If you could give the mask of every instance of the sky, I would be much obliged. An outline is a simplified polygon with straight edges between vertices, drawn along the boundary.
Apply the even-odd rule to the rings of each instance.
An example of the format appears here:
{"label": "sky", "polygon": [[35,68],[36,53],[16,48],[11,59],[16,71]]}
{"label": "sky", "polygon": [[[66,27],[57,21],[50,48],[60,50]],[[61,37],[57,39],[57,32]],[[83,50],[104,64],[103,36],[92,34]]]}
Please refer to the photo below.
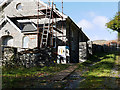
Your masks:
{"label": "sky", "polygon": [[[93,41],[94,40],[112,40],[117,39],[117,32],[114,31],[114,32],[106,27],[105,24],[111,20],[115,15],[118,11],[118,2],[64,2],[64,7],[63,9],[65,14],[71,17],[74,22],[80,27],[82,27],[83,32]],[[56,2],[57,6],[60,10],[61,12],[61,3]]]}

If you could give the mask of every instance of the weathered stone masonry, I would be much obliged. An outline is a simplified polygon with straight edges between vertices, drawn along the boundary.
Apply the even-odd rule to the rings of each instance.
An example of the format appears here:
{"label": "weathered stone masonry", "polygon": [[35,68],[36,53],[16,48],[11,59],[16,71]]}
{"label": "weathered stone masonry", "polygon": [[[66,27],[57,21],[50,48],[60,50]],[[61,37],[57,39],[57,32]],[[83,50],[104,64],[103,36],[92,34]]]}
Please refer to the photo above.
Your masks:
{"label": "weathered stone masonry", "polygon": [[[0,24],[0,38],[2,41],[1,45],[5,45],[9,46],[16,47],[18,48],[18,52],[22,50],[22,48],[24,48],[33,49],[37,47],[38,40],[37,35],[37,21],[36,17],[37,13],[37,1],[35,0],[35,2],[25,2],[22,0],[15,1],[13,0],[10,4],[3,9],[4,13],[3,12],[4,16]],[[70,54],[70,62],[73,63],[77,63],[82,59],[83,55],[85,60],[86,59],[88,55],[88,43],[87,43],[89,39],[82,31],[72,20],[72,19],[64,14],[63,15],[63,22],[61,18],[55,18],[56,22],[56,25],[58,30],[54,30],[56,34],[57,32],[56,41],[54,41],[54,45],[56,45],[52,48],[55,54],[57,51],[58,46],[69,46]],[[48,23],[48,19],[41,18],[39,21],[39,26],[43,26],[44,22]],[[46,4],[42,2],[40,4],[41,9],[46,8]],[[19,5],[21,5],[22,9],[20,10],[16,7]],[[49,46],[51,41],[51,37],[48,38],[49,45],[47,46]],[[61,33],[62,31],[61,23],[63,23],[63,34]],[[61,14],[60,12],[56,10],[57,12],[57,13]],[[39,13],[39,15],[43,15],[43,13]],[[82,51],[79,50],[82,48]],[[24,53],[23,56],[25,55]],[[82,44],[83,43],[85,44]]]}

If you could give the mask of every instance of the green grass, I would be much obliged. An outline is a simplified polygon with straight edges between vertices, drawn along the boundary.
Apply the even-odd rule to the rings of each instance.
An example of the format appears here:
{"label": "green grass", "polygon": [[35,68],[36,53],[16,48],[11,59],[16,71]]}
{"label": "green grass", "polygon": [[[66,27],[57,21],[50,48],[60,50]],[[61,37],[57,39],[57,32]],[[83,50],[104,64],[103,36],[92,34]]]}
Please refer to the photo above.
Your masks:
{"label": "green grass", "polygon": [[79,88],[100,88],[105,87],[104,82],[103,84],[104,78],[100,77],[102,78],[94,77],[87,77],[89,78],[85,78],[87,79],[81,83],[80,82]]}
{"label": "green grass", "polygon": [[19,75],[17,76],[21,75],[20,76],[24,75],[22,76],[27,75],[34,75],[38,73],[45,73],[43,72],[50,73],[57,72],[61,70],[63,70],[69,66],[70,65],[65,64],[67,65],[59,64],[54,65],[56,66],[50,66],[48,67],[46,66],[42,68],[38,67],[27,68],[21,67],[11,68],[7,68],[3,67],[2,70],[2,75],[5,76],[14,76]]}
{"label": "green grass", "polygon": [[[2,75],[3,79],[2,77],[3,81],[2,79],[3,83],[2,81],[3,85],[3,88],[10,87],[20,87],[21,82],[23,83],[24,81],[24,84],[26,80],[27,83],[26,84],[29,82],[30,85],[32,82],[30,79],[37,77],[42,77],[52,75],[56,74],[55,73],[60,71],[63,70],[69,66],[70,65],[64,64],[57,64],[54,66],[50,66],[48,67],[46,66],[42,68],[38,67],[33,67],[28,69],[28,68],[21,67],[11,68],[7,68],[3,67],[2,70]],[[39,81],[42,82],[44,81]]]}
{"label": "green grass", "polygon": [[93,55],[88,58],[88,60],[84,61],[86,62],[80,63],[78,65],[78,69],[80,69],[86,67],[87,67],[91,64],[96,63],[94,62],[99,62],[101,59],[106,58],[107,58],[106,53],[97,53]]}
{"label": "green grass", "polygon": [[[83,77],[87,78],[82,82],[80,83],[79,88],[104,88],[106,89],[112,87],[113,84],[113,83],[110,77],[110,73],[115,64],[115,60],[116,60],[118,56],[117,54],[119,53],[96,53],[96,54],[90,57],[86,62],[77,64],[78,66],[78,70],[84,70],[87,66],[88,70],[88,71],[82,74],[82,78]],[[46,66],[42,68],[38,67],[33,67],[28,69],[26,68],[21,67],[11,68],[2,68],[3,84],[3,88],[10,87],[8,88],[15,87],[15,88],[22,87],[26,87],[26,85],[30,85],[28,86],[33,87],[35,86],[35,84],[43,85],[41,84],[46,84],[46,80],[33,80],[33,78],[38,77],[43,77],[51,75],[54,75],[55,73],[65,69],[66,68],[71,65],[65,65],[57,64],[54,66],[46,67]],[[59,82],[55,84],[56,86],[54,87],[59,87],[61,84],[61,87],[65,87],[66,84],[60,82],[59,84]],[[95,63],[96,63],[95,65],[91,66],[89,65],[94,63]],[[112,85],[109,85],[110,82]]]}
{"label": "green grass", "polygon": [[[99,76],[109,76],[109,74],[114,65],[114,59],[112,58],[106,58],[108,59],[103,59],[96,64],[89,68],[89,72],[85,74],[88,74],[86,75]],[[110,56],[114,56],[112,55],[107,55]]]}
{"label": "green grass", "polygon": [[[86,77],[86,79],[84,81],[80,83],[79,87],[82,88],[107,88],[105,89],[112,87],[105,84],[108,82],[109,84],[111,79],[110,77],[111,71],[113,68],[115,64],[116,55],[114,53],[112,54],[113,53],[110,54],[106,53],[108,54],[103,53],[101,54],[99,54],[95,55],[88,60],[89,61],[82,63],[83,64],[79,65],[79,68],[80,70],[85,69],[80,67],[87,67],[88,69],[88,71],[82,74],[82,77]],[[93,63],[97,63],[95,65],[91,66],[88,65]]]}

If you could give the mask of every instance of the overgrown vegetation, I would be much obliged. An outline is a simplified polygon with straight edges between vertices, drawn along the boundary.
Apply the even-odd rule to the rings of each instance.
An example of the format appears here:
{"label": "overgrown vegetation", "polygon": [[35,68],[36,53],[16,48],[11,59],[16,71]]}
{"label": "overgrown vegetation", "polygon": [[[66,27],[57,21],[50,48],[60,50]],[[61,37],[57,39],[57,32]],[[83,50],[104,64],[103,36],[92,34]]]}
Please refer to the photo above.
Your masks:
{"label": "overgrown vegetation", "polygon": [[[97,53],[93,55],[88,58],[88,60],[82,63],[79,63],[78,65],[78,69],[82,69],[88,67],[90,67],[88,66],[92,64],[100,61],[104,58],[106,58],[106,55],[109,53]],[[115,58],[115,57],[114,56],[114,58]]]}
{"label": "overgrown vegetation", "polygon": [[[118,57],[118,52],[114,52],[110,53],[97,53],[89,58],[86,62],[78,64],[78,70],[82,70],[81,71],[87,68],[88,71],[83,73],[81,76],[82,77],[86,79],[79,84],[79,88],[98,88],[107,89],[112,87],[116,85],[115,84],[112,79],[111,74],[111,70],[115,67],[113,66],[117,63],[116,61]],[[46,86],[47,83],[48,85],[53,82],[49,82],[49,83],[43,78],[47,78],[49,81],[49,78],[57,72],[58,72],[65,69],[66,68],[71,65],[64,64],[66,65],[56,64],[54,65],[56,66],[50,66],[48,67],[46,66],[42,68],[38,67],[33,67],[28,69],[28,68],[21,67],[11,68],[10,69],[8,68],[3,67],[3,88],[8,87],[12,87],[16,88],[21,87],[26,88],[30,87],[35,88],[33,87],[37,88],[36,85],[38,85],[40,89],[42,85],[43,86]],[[64,88],[67,84],[66,82],[55,82],[54,85],[55,88],[60,86]]]}
{"label": "overgrown vegetation", "polygon": [[[80,67],[84,67],[83,66],[88,68],[88,71],[82,74],[82,78],[83,77],[87,78],[82,82],[80,83],[79,87],[82,88],[105,88],[103,89],[107,88],[106,89],[110,88],[114,87],[113,88],[115,87],[112,86],[116,84],[113,82],[112,83],[111,71],[113,68],[115,64],[116,56],[117,53],[113,52],[115,53],[107,53],[107,54],[105,53],[101,54],[97,54],[92,57],[86,62],[84,62],[84,63],[80,65],[79,69],[81,69],[82,70],[84,69]],[[90,66],[90,64],[92,64],[93,62],[94,64]]]}
{"label": "overgrown vegetation", "polygon": [[[3,81],[3,88],[7,88],[10,87],[8,88],[15,87],[25,87],[21,85],[25,85],[25,82],[27,82],[26,85],[28,85],[28,81],[30,85],[31,84],[33,79],[36,79],[37,81],[37,78],[42,77],[53,75],[57,72],[61,71],[62,70],[63,70],[69,66],[70,65],[56,64],[53,66],[46,67],[48,66],[46,66],[42,68],[38,67],[33,67],[28,69],[28,68],[21,67],[11,68],[7,68],[3,67],[2,69],[2,73],[3,79],[2,77]],[[38,82],[42,82],[45,80],[42,80]]]}

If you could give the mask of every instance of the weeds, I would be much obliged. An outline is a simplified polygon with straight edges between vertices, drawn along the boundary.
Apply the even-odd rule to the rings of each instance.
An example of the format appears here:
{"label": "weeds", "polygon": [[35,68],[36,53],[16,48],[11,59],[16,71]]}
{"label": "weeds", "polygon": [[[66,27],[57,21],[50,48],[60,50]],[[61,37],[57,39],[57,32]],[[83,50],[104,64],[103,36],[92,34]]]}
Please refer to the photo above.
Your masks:
{"label": "weeds", "polygon": [[[56,64],[55,66],[48,66],[50,67],[46,66],[41,68],[42,67],[34,67],[27,69],[29,68],[19,67],[13,68],[9,68],[3,67],[2,70],[2,75],[3,79],[2,77],[3,81],[2,79],[3,83],[2,81],[3,85],[3,89],[4,88],[10,87],[8,88],[17,87],[23,87],[20,85],[24,85],[20,83],[30,82],[29,83],[29,84],[32,83],[32,79],[34,78],[34,79],[39,77],[43,77],[51,75],[54,75],[55,73],[60,71],[63,70],[69,66],[69,65]],[[43,81],[38,81],[41,82]]]}
{"label": "weeds", "polygon": [[[82,82],[80,83],[79,87],[82,88],[87,88],[85,87],[90,88],[104,88],[108,89],[106,88],[111,88],[111,85],[109,85],[105,82],[111,83],[109,81],[113,79],[110,77],[111,71],[113,68],[115,64],[116,56],[116,55],[117,54],[113,53],[108,54],[110,53],[105,54],[107,53],[101,53],[103,54],[99,53],[98,55],[98,53],[92,57],[86,62],[85,62],[81,65],[80,66],[79,68],[80,70],[82,65],[82,68],[83,66],[88,68],[88,71],[82,74],[82,78],[83,77],[87,78]],[[90,66],[90,64],[93,64],[94,62],[94,65]],[[91,63],[88,63],[89,62]]]}

